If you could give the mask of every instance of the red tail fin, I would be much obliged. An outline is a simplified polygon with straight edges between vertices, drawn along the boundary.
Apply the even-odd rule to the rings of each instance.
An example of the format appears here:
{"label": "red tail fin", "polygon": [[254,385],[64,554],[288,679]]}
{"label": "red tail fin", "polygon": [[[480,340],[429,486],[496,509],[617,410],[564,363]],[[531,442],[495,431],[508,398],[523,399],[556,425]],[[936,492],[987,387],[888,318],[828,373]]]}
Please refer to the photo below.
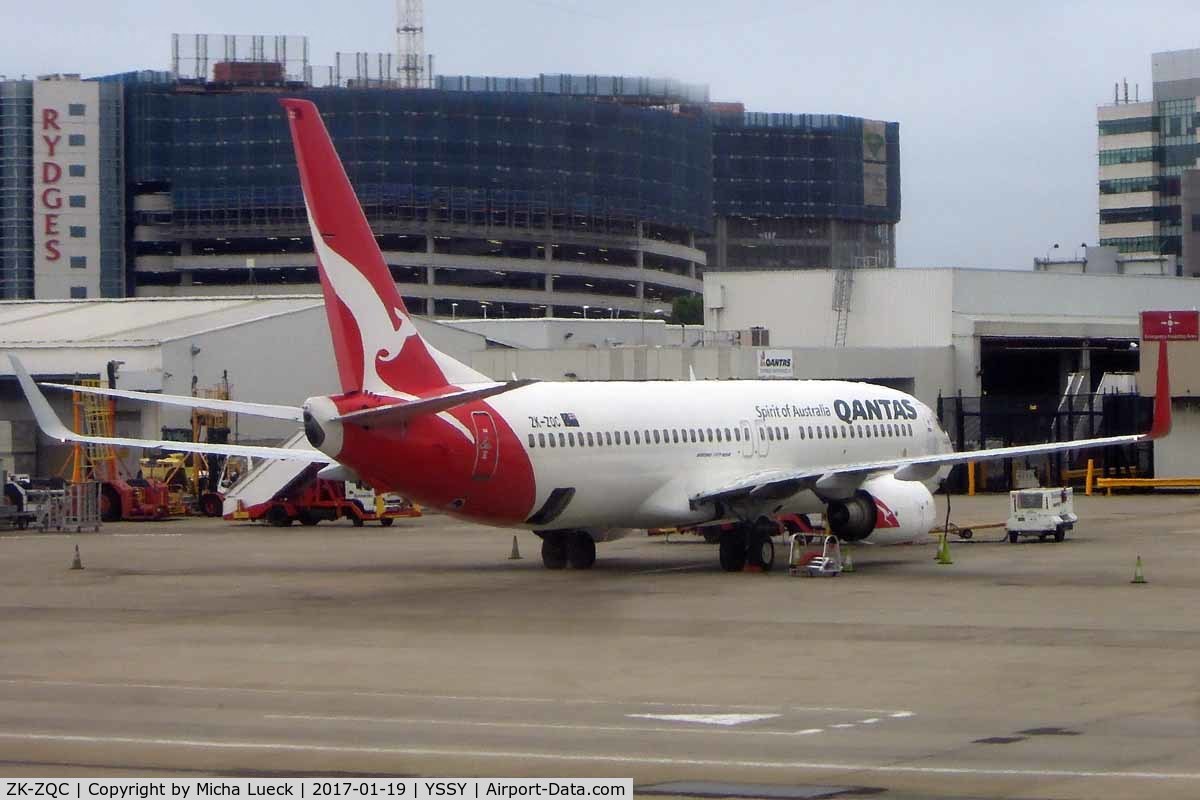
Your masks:
{"label": "red tail fin", "polygon": [[1171,399],[1169,381],[1169,368],[1167,354],[1168,341],[1163,340],[1158,342],[1159,351],[1158,356],[1154,405],[1152,426],[1146,437],[1156,439],[1164,437],[1170,433],[1172,426]]}
{"label": "red tail fin", "polygon": [[487,379],[430,347],[417,331],[398,292],[315,104],[301,99],[284,99],[292,137],[313,239],[342,391],[397,392],[416,395],[451,384]]}

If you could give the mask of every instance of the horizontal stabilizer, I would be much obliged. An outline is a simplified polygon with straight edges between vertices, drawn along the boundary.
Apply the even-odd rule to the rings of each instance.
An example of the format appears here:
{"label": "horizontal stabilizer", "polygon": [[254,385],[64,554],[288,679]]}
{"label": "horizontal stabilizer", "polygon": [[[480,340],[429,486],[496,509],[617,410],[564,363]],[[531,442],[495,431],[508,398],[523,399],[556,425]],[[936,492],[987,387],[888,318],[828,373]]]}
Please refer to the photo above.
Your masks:
{"label": "horizontal stabilizer", "polygon": [[303,413],[301,408],[297,407],[188,396],[168,395],[156,393],[44,382],[40,382],[42,386],[84,393],[164,404],[229,412],[299,422],[303,422]]}
{"label": "horizontal stabilizer", "polygon": [[346,413],[337,417],[338,421],[353,423],[364,428],[384,427],[396,425],[419,416],[439,413],[463,404],[514,390],[536,382],[530,378],[471,389],[464,390],[429,398]]}
{"label": "horizontal stabilizer", "polygon": [[318,451],[309,449],[295,449],[227,444],[217,444],[84,435],[72,431],[63,424],[24,366],[16,356],[8,355],[19,383],[33,411],[38,425],[45,434],[61,442],[77,442],[94,444],[216,454],[248,456],[258,458],[296,460],[311,463],[329,463],[330,457]]}

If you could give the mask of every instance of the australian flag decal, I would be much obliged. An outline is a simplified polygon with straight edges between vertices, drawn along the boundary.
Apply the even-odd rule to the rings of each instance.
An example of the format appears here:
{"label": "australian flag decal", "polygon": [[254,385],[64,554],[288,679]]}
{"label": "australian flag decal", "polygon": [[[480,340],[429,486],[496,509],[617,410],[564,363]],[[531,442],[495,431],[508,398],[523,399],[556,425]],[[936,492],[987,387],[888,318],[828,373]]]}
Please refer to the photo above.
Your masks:
{"label": "australian flag decal", "polygon": [[561,417],[565,427],[580,427],[580,424],[575,414],[568,412],[562,412]]}

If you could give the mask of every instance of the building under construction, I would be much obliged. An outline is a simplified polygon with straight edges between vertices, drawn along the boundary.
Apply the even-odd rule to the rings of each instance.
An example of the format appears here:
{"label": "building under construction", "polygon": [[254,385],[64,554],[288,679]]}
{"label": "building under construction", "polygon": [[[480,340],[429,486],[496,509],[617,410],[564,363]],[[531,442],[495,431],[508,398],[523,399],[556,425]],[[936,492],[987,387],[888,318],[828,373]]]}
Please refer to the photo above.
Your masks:
{"label": "building under construction", "polygon": [[[83,200],[98,221],[57,240],[58,258],[34,235],[52,209],[40,208],[39,110],[23,97],[44,91],[42,80],[0,82],[0,159],[18,159],[20,170],[0,188],[0,282],[6,297],[188,296],[317,291],[315,263],[286,123],[276,101],[284,94],[309,98],[320,108],[401,291],[416,312],[445,317],[648,316],[666,312],[677,297],[700,294],[704,270],[895,266],[894,227],[900,216],[898,125],[842,115],[749,113],[739,103],[713,103],[705,86],[645,77],[545,74],[527,78],[436,76],[416,30],[421,27],[418,4],[402,10],[397,54],[339,53],[332,67],[313,66],[305,37],[177,35],[172,42],[172,73],[138,72],[71,84],[82,92],[101,87],[98,128],[84,139],[118,143],[119,190]],[[115,245],[92,257],[78,248],[101,229],[121,232]],[[75,262],[104,270],[104,281],[84,282]],[[33,275],[62,276],[39,291]],[[93,105],[65,99],[60,119],[70,107]]]}

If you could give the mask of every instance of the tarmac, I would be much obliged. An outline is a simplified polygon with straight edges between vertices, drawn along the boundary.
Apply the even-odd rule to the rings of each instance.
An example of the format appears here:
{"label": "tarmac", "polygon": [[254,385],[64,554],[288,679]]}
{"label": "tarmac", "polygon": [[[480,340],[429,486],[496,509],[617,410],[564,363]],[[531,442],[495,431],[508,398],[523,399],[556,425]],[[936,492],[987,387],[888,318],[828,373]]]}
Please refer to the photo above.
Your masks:
{"label": "tarmac", "polygon": [[[281,529],[203,519],[113,524],[87,534],[0,533],[0,776],[297,775],[631,777],[639,791],[671,781],[715,782],[718,796],[797,793],[893,798],[1184,798],[1200,796],[1200,495],[1077,498],[1080,526],[1063,542],[1009,544],[995,527],[951,543],[952,565],[935,564],[935,544],[854,548],[855,572],[830,579],[720,572],[715,548],[694,537],[634,537],[601,545],[592,571],[544,571],[534,534],[518,533],[521,560],[509,560],[513,534],[431,515],[387,528],[329,524]],[[1004,521],[1007,496],[954,497],[952,520],[963,526]],[[1130,583],[1140,554],[1147,584]],[[78,543],[84,570],[69,570]]]}

